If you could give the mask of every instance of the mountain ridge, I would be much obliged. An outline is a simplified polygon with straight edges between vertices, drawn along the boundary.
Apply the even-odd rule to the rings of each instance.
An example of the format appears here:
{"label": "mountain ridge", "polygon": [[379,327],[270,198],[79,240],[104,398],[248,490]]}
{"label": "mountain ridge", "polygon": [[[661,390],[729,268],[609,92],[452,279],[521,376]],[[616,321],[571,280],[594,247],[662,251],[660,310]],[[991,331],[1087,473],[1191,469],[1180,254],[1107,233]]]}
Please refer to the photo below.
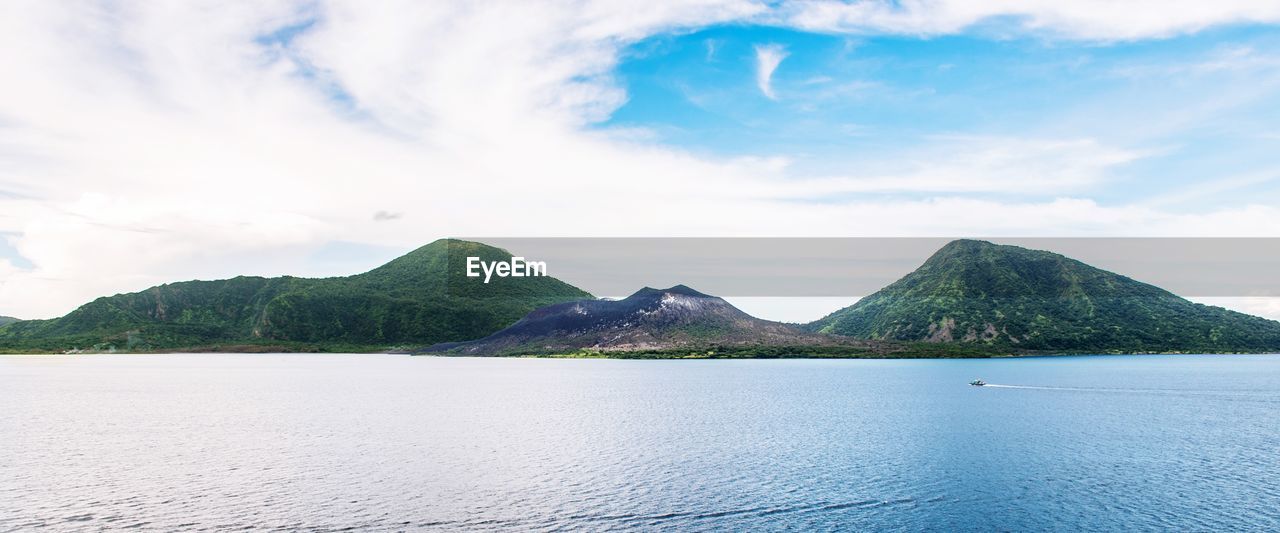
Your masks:
{"label": "mountain ridge", "polygon": [[1158,352],[1167,351],[1260,351],[1280,349],[1280,322],[1191,302],[1160,288],[1055,253],[962,238],[942,247],[914,271],[860,301],[805,326],[805,330],[871,339],[984,344],[1012,350]]}
{"label": "mountain ridge", "polygon": [[476,256],[488,261],[510,260],[510,252],[478,243],[442,238],[362,274],[332,278],[264,277],[240,276],[222,280],[167,283],[136,292],[98,298],[57,319],[18,322],[0,327],[0,348],[54,350],[82,349],[151,351],[157,349],[231,345],[273,345],[286,350],[334,347],[364,349],[482,337],[511,323],[529,311],[547,303],[590,297],[588,293],[550,277],[496,278],[486,285],[462,276],[465,256]]}
{"label": "mountain ridge", "polygon": [[586,300],[556,304],[536,309],[510,326],[487,337],[475,341],[430,347],[428,351],[448,348],[462,354],[491,354],[522,350],[547,353],[585,349],[618,350],[667,348],[694,344],[700,341],[733,344],[745,336],[755,340],[795,336],[819,343],[819,337],[801,332],[793,327],[752,317],[717,297],[706,295],[682,284],[667,289],[643,288],[622,300]]}
{"label": "mountain ridge", "polygon": [[[482,339],[465,342],[439,344],[421,349],[417,353],[484,356],[521,355],[607,355],[619,357],[651,356],[660,357],[764,357],[787,356],[885,357],[902,356],[912,347],[907,344],[860,340],[805,332],[796,325],[759,319],[740,310],[721,298],[703,293],[684,285],[677,285],[666,289],[644,288],[621,300],[585,300],[555,304],[534,310],[514,324]],[[955,350],[927,348],[921,352],[955,357]]]}
{"label": "mountain ridge", "polygon": [[142,291],[98,298],[57,319],[16,321],[0,325],[0,351],[386,351],[426,345],[426,351],[456,355],[650,354],[657,357],[717,354],[747,357],[802,356],[941,357],[1047,353],[1243,352],[1280,351],[1280,322],[1190,302],[1168,291],[1050,252],[968,239],[952,241],[935,252],[920,267],[864,299],[809,324],[792,325],[755,318],[721,299],[679,284],[662,290],[646,286],[623,300],[596,300],[584,291],[550,277],[476,279],[465,276],[465,257],[478,256],[483,262],[510,261],[511,253],[476,242],[440,239],[361,274],[331,278],[265,277],[241,276],[223,280],[165,283]]}

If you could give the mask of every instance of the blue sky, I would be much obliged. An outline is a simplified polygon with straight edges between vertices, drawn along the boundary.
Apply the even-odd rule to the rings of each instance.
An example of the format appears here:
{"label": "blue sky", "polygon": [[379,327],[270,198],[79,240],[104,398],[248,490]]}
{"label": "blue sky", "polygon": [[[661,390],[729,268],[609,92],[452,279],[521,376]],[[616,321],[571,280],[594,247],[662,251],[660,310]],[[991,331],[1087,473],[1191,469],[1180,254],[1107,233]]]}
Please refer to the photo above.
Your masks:
{"label": "blue sky", "polygon": [[[1105,205],[1138,202],[1191,203],[1200,208],[1249,199],[1279,200],[1280,155],[1280,34],[1273,26],[1231,26],[1173,38],[1117,42],[1054,40],[1038,36],[998,37],[980,27],[960,35],[931,37],[837,35],[758,26],[725,25],[682,34],[655,36],[626,48],[615,74],[629,98],[600,128],[642,128],[659,141],[699,153],[726,156],[786,156],[798,174],[857,174],[910,159],[912,151],[951,137],[1086,139],[1133,152],[1132,161],[1106,167],[1104,179],[1077,190],[1042,189],[1032,195],[1084,194]],[[776,46],[787,53],[772,75],[773,99],[757,87],[758,48]],[[886,194],[931,195],[933,191],[882,191]],[[1199,191],[1208,181],[1216,184],[1211,192]]]}
{"label": "blue sky", "polygon": [[[441,237],[763,237],[1280,236],[1280,3],[1243,0],[1027,0],[1015,3],[995,0],[668,0],[641,10],[609,0],[432,1],[400,0],[230,0],[219,2],[0,3],[0,252],[0,316],[57,317],[97,297],[179,280],[255,275],[329,276],[356,273]],[[1263,313],[1280,316],[1279,301]]]}

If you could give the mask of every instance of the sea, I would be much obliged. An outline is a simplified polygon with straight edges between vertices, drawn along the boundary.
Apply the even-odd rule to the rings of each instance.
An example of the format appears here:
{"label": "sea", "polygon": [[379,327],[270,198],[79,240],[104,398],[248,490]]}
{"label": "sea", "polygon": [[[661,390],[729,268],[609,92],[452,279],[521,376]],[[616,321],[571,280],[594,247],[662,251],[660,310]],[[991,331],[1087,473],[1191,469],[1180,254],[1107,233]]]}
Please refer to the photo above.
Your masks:
{"label": "sea", "polygon": [[172,355],[0,356],[0,531],[223,531],[237,529],[279,531],[771,531],[1280,531],[1280,355],[1172,355],[1044,357],[954,360],[644,360],[414,357],[393,355]]}

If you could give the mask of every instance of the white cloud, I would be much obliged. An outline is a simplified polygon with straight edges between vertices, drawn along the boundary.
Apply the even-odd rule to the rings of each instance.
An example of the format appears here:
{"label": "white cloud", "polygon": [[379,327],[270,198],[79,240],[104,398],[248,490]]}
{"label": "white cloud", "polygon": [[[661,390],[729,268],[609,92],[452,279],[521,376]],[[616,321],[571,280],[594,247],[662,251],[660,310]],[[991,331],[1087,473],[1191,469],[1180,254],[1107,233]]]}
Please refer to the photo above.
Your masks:
{"label": "white cloud", "polygon": [[715,60],[716,53],[722,44],[722,41],[718,39],[707,39],[704,41],[705,51],[705,61],[712,62]]}
{"label": "white cloud", "polygon": [[777,44],[755,46],[756,58],[756,82],[760,92],[770,99],[778,99],[772,87],[772,77],[775,70],[788,54],[782,46]]}
{"label": "white cloud", "polygon": [[1280,298],[1274,297],[1195,297],[1189,299],[1202,304],[1222,307],[1274,320],[1280,320]]}
{"label": "white cloud", "polygon": [[[912,166],[878,168],[835,178],[791,175],[785,158],[714,159],[582,127],[611,113],[627,97],[612,76],[620,47],[654,33],[779,16],[755,2],[700,0],[659,3],[638,12],[625,2],[539,3],[335,2],[211,2],[78,4],[63,2],[6,2],[0,9],[0,176],[0,229],[33,270],[0,263],[0,313],[30,318],[57,316],[92,298],[175,280],[250,274],[347,274],[317,270],[304,258],[330,241],[350,241],[407,249],[447,235],[571,236],[804,235],[1280,235],[1280,212],[1269,206],[1244,206],[1204,213],[1169,213],[1150,207],[1106,206],[1071,195],[1140,153],[1090,140],[941,139]],[[1054,199],[1005,202],[984,198],[947,198],[945,192],[984,192],[1037,187],[1027,174],[1046,170]],[[898,190],[936,193],[929,199],[865,199],[859,193]],[[291,26],[305,27],[291,41],[263,44],[261,37]],[[805,200],[835,194],[850,194],[840,202],[816,203]],[[396,223],[378,222],[377,212],[403,214]]]}
{"label": "white cloud", "polygon": [[1115,70],[1115,74],[1120,77],[1138,79],[1155,77],[1174,79],[1185,79],[1189,76],[1205,76],[1229,74],[1239,74],[1274,73],[1280,69],[1280,58],[1268,53],[1258,51],[1252,47],[1235,45],[1215,50],[1203,56],[1175,63],[1143,64],[1125,64]]}
{"label": "white cloud", "polygon": [[1242,175],[1216,176],[1212,179],[1153,195],[1143,200],[1142,204],[1148,206],[1164,206],[1188,203],[1201,202],[1218,194],[1234,191],[1272,182],[1280,181],[1280,169],[1267,169],[1259,172],[1254,172]]}
{"label": "white cloud", "polygon": [[1094,139],[1043,139],[1002,137],[944,136],[934,138],[926,146],[903,150],[861,162],[861,167],[849,175],[799,180],[791,191],[799,195],[822,196],[837,194],[878,192],[903,192],[1029,194],[1058,196],[1076,193],[1104,181],[1115,168],[1147,156],[1145,151],[1108,146]]}
{"label": "white cloud", "polygon": [[855,297],[725,297],[726,301],[750,315],[769,320],[794,323],[806,323],[811,322],[857,302],[859,298]]}
{"label": "white cloud", "polygon": [[995,29],[1070,39],[1099,40],[1124,40],[1165,37],[1195,32],[1214,26],[1235,23],[1280,23],[1280,3],[1273,0],[1224,0],[1209,2],[1198,0],[1132,0],[1121,2],[1106,0],[985,0],[909,0],[905,1],[867,0],[849,2],[837,0],[813,0],[785,4],[775,16],[785,23],[812,30],[869,33],[891,33],[915,35],[937,35],[958,33],[990,21],[1003,19],[1007,26]]}

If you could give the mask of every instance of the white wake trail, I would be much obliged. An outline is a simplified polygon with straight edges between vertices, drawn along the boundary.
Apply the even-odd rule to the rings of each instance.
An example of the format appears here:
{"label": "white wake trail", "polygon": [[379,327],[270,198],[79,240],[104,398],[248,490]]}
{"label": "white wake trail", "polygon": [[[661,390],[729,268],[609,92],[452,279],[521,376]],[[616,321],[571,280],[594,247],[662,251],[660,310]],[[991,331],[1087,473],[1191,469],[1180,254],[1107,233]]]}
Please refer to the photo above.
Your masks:
{"label": "white wake trail", "polygon": [[1040,386],[1014,385],[996,384],[989,384],[982,385],[985,387],[1019,389],[1048,390],[1083,391],[1115,391],[1120,389],[1079,388],[1075,387],[1062,387]]}

